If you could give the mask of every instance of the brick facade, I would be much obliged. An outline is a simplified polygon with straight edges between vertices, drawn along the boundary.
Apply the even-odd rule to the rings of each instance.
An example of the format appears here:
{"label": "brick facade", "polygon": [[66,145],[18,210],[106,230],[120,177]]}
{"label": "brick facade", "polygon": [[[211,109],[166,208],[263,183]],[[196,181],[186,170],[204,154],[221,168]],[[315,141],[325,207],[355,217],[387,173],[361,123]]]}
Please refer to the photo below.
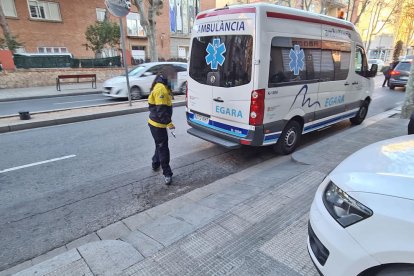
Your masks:
{"label": "brick facade", "polygon": [[[7,17],[8,24],[13,34],[18,37],[18,41],[23,42],[26,52],[33,53],[38,52],[38,47],[66,47],[68,51],[76,57],[94,57],[94,53],[83,45],[86,43],[85,34],[86,28],[97,20],[96,12],[96,8],[100,8],[105,9],[104,0],[48,0],[48,2],[54,2],[59,4],[62,21],[52,21],[32,19],[30,16],[28,2],[27,0],[15,0],[17,18]],[[161,15],[157,17],[157,46],[159,58],[168,59],[177,57],[178,53],[171,48],[170,44],[171,36],[170,29],[169,6],[169,1],[164,1],[164,6]],[[133,46],[141,46],[145,47],[147,58],[148,56],[147,38],[127,37],[126,46],[130,52]],[[200,10],[205,10],[215,7],[215,0],[202,0]],[[180,44],[189,43],[189,36],[185,36],[186,40],[180,42]],[[126,19],[123,17],[124,27],[124,31],[126,34]],[[119,20],[111,16],[110,20],[115,22]],[[137,12],[136,6],[132,6],[132,11]]]}

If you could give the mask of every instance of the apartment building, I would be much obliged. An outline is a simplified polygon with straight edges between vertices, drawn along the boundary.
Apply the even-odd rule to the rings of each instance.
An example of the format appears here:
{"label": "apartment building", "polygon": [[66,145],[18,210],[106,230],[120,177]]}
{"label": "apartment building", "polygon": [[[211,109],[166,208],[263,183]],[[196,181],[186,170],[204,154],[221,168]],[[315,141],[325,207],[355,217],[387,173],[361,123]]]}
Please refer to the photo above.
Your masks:
{"label": "apartment building", "polygon": [[[94,57],[94,53],[85,46],[86,42],[85,33],[87,27],[98,21],[104,20],[106,9],[104,0],[49,0],[45,1],[31,0],[0,0],[7,21],[11,31],[24,45],[19,51],[30,53],[70,53],[79,58]],[[161,14],[157,18],[157,47],[159,58],[165,59],[176,58],[183,58],[187,56],[193,22],[196,15],[199,11],[215,8],[215,0],[165,0]],[[148,41],[145,33],[140,23],[140,16],[137,9],[134,5],[130,13],[123,19],[124,31],[126,35],[126,49],[135,58],[144,59],[148,57]],[[109,20],[118,22],[118,18],[109,15]],[[106,51],[106,55],[111,55],[111,51]]]}

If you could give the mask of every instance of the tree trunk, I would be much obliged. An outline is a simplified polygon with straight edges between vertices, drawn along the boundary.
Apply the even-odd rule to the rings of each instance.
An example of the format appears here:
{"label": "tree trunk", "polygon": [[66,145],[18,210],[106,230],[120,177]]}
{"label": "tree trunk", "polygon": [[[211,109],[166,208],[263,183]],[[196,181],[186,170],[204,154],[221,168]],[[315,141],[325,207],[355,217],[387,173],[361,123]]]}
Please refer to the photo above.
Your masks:
{"label": "tree trunk", "polygon": [[401,115],[402,118],[408,119],[414,111],[414,62],[412,62],[410,71],[410,75],[407,83],[405,95],[405,100],[402,108]]}
{"label": "tree trunk", "polygon": [[4,37],[11,37],[11,32],[8,25],[6,18],[1,5],[0,6],[0,25],[2,29]]}
{"label": "tree trunk", "polygon": [[148,12],[147,17],[145,14],[145,8],[142,0],[135,0],[135,4],[138,8],[140,16],[140,21],[141,25],[146,33],[148,39],[149,55],[151,61],[158,61],[158,54],[156,44],[156,18],[158,10],[162,7],[162,0],[157,0],[149,1]]}

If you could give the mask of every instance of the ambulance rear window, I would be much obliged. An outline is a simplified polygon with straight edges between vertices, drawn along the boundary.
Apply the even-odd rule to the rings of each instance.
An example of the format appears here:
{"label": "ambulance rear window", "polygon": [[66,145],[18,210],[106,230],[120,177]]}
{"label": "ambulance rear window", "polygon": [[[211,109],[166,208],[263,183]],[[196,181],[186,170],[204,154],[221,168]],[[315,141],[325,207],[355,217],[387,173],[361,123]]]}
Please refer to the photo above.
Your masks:
{"label": "ambulance rear window", "polygon": [[191,52],[189,74],[192,79],[202,84],[224,87],[234,87],[244,85],[250,83],[251,79],[252,65],[252,59],[253,37],[250,35],[224,35],[222,36],[212,36],[198,37],[193,39]]}

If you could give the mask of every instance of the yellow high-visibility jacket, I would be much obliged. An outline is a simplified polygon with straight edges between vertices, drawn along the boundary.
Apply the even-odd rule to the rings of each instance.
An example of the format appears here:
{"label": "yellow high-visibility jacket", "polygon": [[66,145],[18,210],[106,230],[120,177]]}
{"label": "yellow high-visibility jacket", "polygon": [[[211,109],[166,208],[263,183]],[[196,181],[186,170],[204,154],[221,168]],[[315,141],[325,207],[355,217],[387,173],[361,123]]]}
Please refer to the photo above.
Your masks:
{"label": "yellow high-visibility jacket", "polygon": [[150,94],[148,98],[149,109],[150,113],[148,123],[155,127],[161,128],[165,128],[173,126],[171,118],[172,118],[172,98],[170,89],[162,83],[157,83],[154,87]]}

